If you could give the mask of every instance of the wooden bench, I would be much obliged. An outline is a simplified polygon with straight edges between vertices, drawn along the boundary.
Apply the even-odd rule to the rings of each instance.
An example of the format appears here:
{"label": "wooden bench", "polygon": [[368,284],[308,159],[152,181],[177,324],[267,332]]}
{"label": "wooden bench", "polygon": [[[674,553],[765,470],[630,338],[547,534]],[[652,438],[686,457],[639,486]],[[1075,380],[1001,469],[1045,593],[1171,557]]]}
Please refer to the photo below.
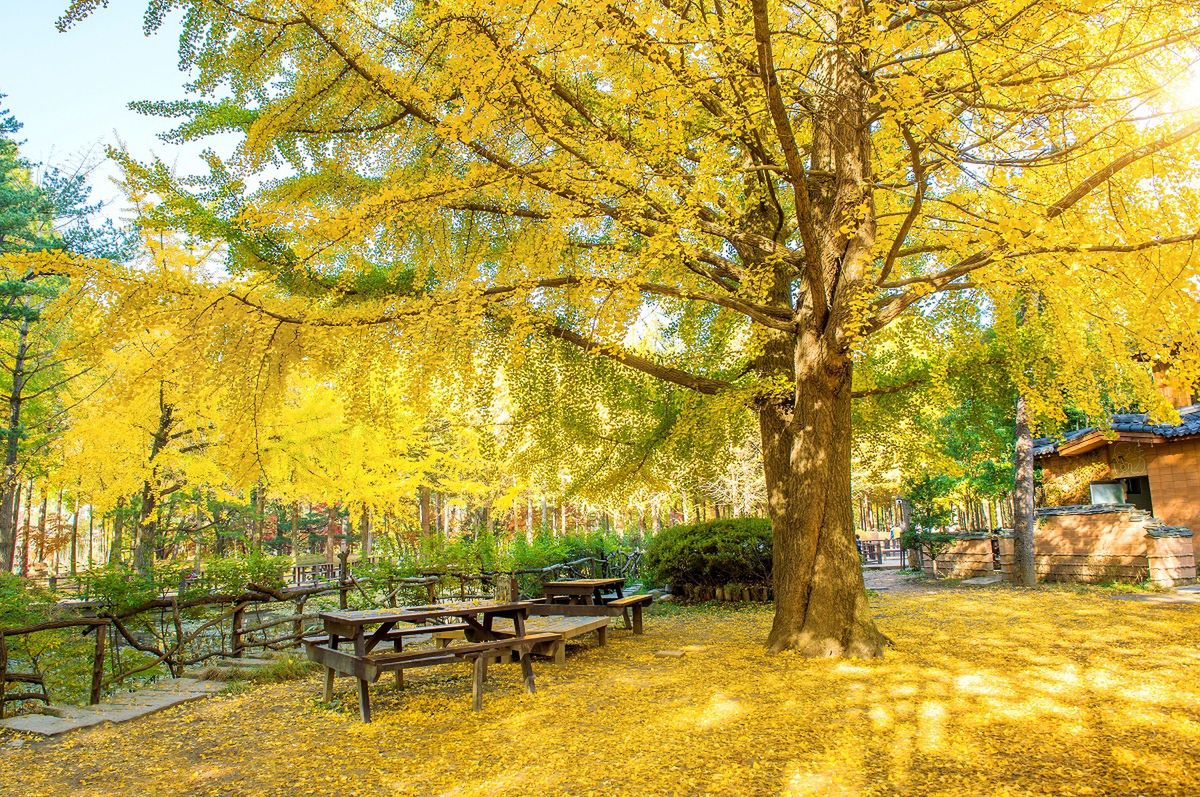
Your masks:
{"label": "wooden bench", "polygon": [[[584,615],[574,613],[564,614],[563,610],[585,608],[598,609],[603,607],[583,607],[544,603],[531,606],[526,626],[527,634],[554,635],[555,641],[551,644],[543,644],[533,650],[534,654],[552,657],[556,665],[566,665],[566,642],[594,632],[598,646],[605,646],[607,642],[607,632],[612,615],[597,611]],[[499,625],[493,631],[501,635],[512,635],[511,626]]]}
{"label": "wooden bench", "polygon": [[[388,641],[393,642],[393,652],[402,652],[404,638],[413,636],[426,635],[436,638],[437,633],[442,632],[460,634],[471,626],[464,623],[444,624],[408,627],[402,628],[392,628],[379,638],[379,642]],[[318,632],[303,637],[302,641],[307,647],[318,646],[325,646],[329,644],[330,638],[328,634]],[[326,686],[325,693],[327,702],[332,701],[332,669],[326,672]],[[403,670],[396,671],[396,683],[397,687],[403,688]],[[350,673],[340,672],[342,676]]]}
{"label": "wooden bench", "polygon": [[[465,623],[445,624],[417,626],[391,629],[380,637],[380,641],[397,641],[407,637],[424,634],[436,637],[442,633],[457,633],[462,632],[471,627]],[[318,632],[303,636],[302,641],[305,645],[327,645],[329,641],[329,634]]]}
{"label": "wooden bench", "polygon": [[[653,596],[648,594],[641,594],[622,597],[606,602],[605,607],[621,609],[626,629],[632,628],[634,634],[640,635],[644,633],[643,618],[643,608],[651,605],[653,601]],[[630,610],[632,610],[632,624],[630,620]]]}
{"label": "wooden bench", "polygon": [[389,671],[400,673],[407,669],[449,663],[460,660],[471,661],[473,665],[472,708],[477,711],[482,709],[482,694],[489,660],[504,653],[516,653],[519,657],[525,687],[530,694],[536,692],[530,655],[535,647],[557,641],[558,637],[553,634],[530,634],[525,636],[408,652],[387,652],[368,655],[366,673],[371,676],[368,680],[376,681],[381,673]]}

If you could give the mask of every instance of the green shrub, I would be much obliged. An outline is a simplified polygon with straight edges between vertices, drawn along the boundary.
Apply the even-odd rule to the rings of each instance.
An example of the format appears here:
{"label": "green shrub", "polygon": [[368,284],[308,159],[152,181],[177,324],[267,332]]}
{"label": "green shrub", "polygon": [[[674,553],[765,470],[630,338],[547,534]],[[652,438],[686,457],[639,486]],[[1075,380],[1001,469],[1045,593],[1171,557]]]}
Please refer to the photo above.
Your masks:
{"label": "green shrub", "polygon": [[918,550],[931,561],[934,578],[938,576],[937,565],[937,557],[952,547],[961,538],[950,533],[931,531],[918,528],[909,528],[901,537],[902,548],[906,550]]}
{"label": "green shrub", "polygon": [[15,627],[38,622],[46,618],[47,608],[53,603],[48,593],[34,586],[32,582],[13,574],[0,572],[0,627]]}
{"label": "green shrub", "polygon": [[273,556],[254,551],[243,557],[234,556],[218,558],[207,561],[204,566],[204,576],[200,583],[207,589],[211,589],[223,594],[239,594],[244,591],[248,583],[253,583],[259,586],[278,589],[286,584],[286,575],[291,566],[291,558],[286,556]]}
{"label": "green shrub", "polygon": [[662,530],[650,540],[645,552],[645,563],[653,581],[674,586],[690,585],[715,587],[730,584],[758,585],[770,583],[772,568],[772,542],[770,520],[758,518],[726,519],[684,526],[676,526]]}

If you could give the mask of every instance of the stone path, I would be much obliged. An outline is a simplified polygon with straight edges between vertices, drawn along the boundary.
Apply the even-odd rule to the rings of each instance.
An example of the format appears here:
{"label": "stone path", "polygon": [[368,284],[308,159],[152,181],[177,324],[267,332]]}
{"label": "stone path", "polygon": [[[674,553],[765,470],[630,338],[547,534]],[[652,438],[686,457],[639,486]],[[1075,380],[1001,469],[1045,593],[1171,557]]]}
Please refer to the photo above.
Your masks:
{"label": "stone path", "polygon": [[51,706],[45,714],[24,714],[0,720],[0,727],[15,731],[51,736],[107,722],[123,722],[153,713],[178,704],[205,697],[220,691],[226,686],[223,682],[181,678],[161,681],[135,692],[118,693],[96,706],[81,707],[64,705]]}
{"label": "stone path", "polygon": [[911,591],[926,588],[920,582],[920,575],[901,571],[897,569],[876,569],[864,568],[863,574],[866,588],[877,591]]}
{"label": "stone path", "polygon": [[[137,691],[115,693],[96,706],[52,705],[44,709],[44,713],[26,713],[0,720],[0,728],[46,736],[53,736],[107,722],[119,723],[145,716],[175,705],[206,697],[225,689],[228,680],[247,674],[270,663],[272,659],[245,657],[239,659],[225,658],[214,660],[204,668],[187,672],[183,678],[163,679]],[[221,680],[206,680],[203,675],[217,670]],[[219,677],[215,672],[211,677]]]}
{"label": "stone path", "polygon": [[1151,593],[1128,593],[1116,594],[1109,596],[1112,600],[1116,600],[1166,605],[1200,604],[1200,592],[1194,591],[1184,591],[1185,587],[1171,592]]}

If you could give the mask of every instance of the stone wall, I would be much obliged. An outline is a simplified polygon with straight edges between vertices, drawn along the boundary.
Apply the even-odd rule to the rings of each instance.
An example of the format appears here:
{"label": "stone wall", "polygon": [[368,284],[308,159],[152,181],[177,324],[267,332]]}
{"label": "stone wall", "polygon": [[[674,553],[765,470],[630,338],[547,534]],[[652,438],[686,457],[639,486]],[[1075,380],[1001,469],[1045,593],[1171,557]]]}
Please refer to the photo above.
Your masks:
{"label": "stone wall", "polygon": [[[1035,559],[1039,580],[1084,582],[1149,580],[1165,586],[1192,581],[1196,578],[1196,563],[1192,542],[1192,534],[1187,528],[1164,526],[1148,515],[1129,505],[1081,505],[1038,509],[1038,525],[1035,535]],[[1009,537],[1000,539],[1000,562],[1002,571],[1010,580],[1013,572],[1013,540]]]}
{"label": "stone wall", "polygon": [[[937,557],[937,577],[942,578],[969,578],[994,574],[994,562],[990,536],[981,536],[963,537],[949,549]],[[923,563],[925,575],[932,576],[934,572],[933,563],[926,557]]]}

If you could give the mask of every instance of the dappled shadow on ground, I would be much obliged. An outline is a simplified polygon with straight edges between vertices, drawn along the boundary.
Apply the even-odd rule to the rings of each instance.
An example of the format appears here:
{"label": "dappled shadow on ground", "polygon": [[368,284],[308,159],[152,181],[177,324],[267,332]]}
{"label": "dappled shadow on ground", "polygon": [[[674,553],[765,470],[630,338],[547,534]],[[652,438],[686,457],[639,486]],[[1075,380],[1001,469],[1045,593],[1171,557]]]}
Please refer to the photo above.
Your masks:
{"label": "dappled shadow on ground", "polygon": [[[874,597],[879,623],[896,645],[881,662],[813,661],[762,652],[771,614],[764,608],[676,610],[649,618],[646,637],[614,632],[609,647],[573,653],[566,668],[538,665],[538,695],[523,694],[516,667],[495,667],[482,714],[470,713],[467,666],[414,674],[402,693],[382,681],[374,690],[375,723],[358,724],[350,681],[338,681],[338,705],[320,706],[317,679],[281,684],[178,708],[128,725],[81,732],[64,740],[0,753],[0,793],[30,795],[468,795],[499,794],[586,795],[1183,794],[1200,792],[1194,757],[1200,726],[1200,607],[1143,605],[1111,601],[1096,591],[936,588]],[[654,656],[662,649],[683,650],[683,658]]]}

